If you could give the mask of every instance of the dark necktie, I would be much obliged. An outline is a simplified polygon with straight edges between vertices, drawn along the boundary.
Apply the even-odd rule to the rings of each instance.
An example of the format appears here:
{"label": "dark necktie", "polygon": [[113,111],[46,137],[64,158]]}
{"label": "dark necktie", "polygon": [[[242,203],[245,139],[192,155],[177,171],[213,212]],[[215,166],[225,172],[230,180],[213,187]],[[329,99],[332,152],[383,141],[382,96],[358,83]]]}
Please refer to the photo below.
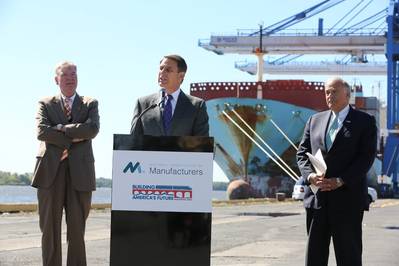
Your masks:
{"label": "dark necktie", "polygon": [[164,109],[163,116],[163,123],[165,134],[168,135],[172,118],[172,105],[171,100],[172,102],[173,96],[171,95],[167,95],[167,101]]}
{"label": "dark necktie", "polygon": [[64,102],[64,108],[65,114],[66,116],[68,121],[71,121],[71,99],[67,97],[65,97]]}

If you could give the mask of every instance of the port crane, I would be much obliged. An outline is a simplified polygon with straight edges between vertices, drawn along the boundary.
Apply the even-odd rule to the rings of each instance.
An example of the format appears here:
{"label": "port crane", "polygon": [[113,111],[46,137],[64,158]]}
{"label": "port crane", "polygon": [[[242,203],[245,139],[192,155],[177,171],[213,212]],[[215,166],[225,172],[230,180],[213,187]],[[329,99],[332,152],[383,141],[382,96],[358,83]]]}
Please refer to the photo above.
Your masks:
{"label": "port crane", "polygon": [[[290,74],[294,71],[300,69],[299,73],[324,74],[331,70],[337,73],[368,75],[380,75],[386,73],[386,62],[368,62],[366,54],[379,55],[384,55],[385,51],[386,38],[385,34],[386,28],[384,23],[370,29],[365,27],[375,24],[386,17],[387,8],[382,9],[369,17],[349,27],[334,29],[323,29],[323,19],[319,19],[318,30],[292,30],[287,28],[324,11],[344,1],[342,0],[327,0],[265,28],[261,24],[259,30],[237,30],[236,35],[211,35],[210,39],[202,40],[200,38],[198,45],[203,48],[219,55],[230,53],[241,54],[255,54],[258,58],[258,64],[237,62],[235,67],[251,74],[257,73],[258,81],[262,81],[264,72],[276,74]],[[322,55],[350,55],[350,62],[339,61],[318,63],[300,62],[289,63],[302,55],[315,55]],[[286,55],[276,60],[264,62],[263,55],[274,55]]]}
{"label": "port crane", "polygon": [[399,38],[399,0],[391,0],[388,10],[387,23],[388,28],[386,36],[387,78],[387,128],[388,134],[384,148],[382,170],[382,177],[392,177],[393,189],[393,194],[398,194],[398,164],[399,142],[399,76],[399,46],[398,42]]}
{"label": "port crane", "polygon": [[[319,18],[319,26],[317,31],[286,31],[287,28],[315,15],[340,3],[345,0],[326,0],[297,14],[265,28],[261,24],[259,30],[238,30],[236,35],[211,35],[210,39],[204,40],[199,40],[198,45],[207,50],[222,55],[227,53],[244,54],[255,54],[258,58],[256,69],[258,81],[262,81],[265,69],[269,73],[283,69],[287,73],[301,69],[301,73],[324,74],[333,72],[338,73],[344,72],[358,75],[363,74],[387,75],[387,131],[386,142],[383,149],[381,178],[392,178],[394,194],[399,194],[397,171],[398,173],[399,145],[399,63],[399,0],[389,0],[389,7],[379,11],[370,17],[355,24],[350,27],[343,26],[337,30],[329,29],[323,29],[323,20]],[[317,66],[310,64],[304,67],[289,61],[305,54],[335,54],[350,55],[352,64],[332,63],[324,63]],[[367,62],[367,54],[380,55],[386,55],[387,62],[371,63]],[[255,64],[244,64],[236,63],[236,67],[252,74],[255,74]],[[286,54],[282,58],[273,62],[264,62],[263,58],[265,54]],[[376,28],[368,31],[366,27],[382,19],[386,19]],[[362,8],[356,15],[362,12]]]}
{"label": "port crane", "polygon": [[[373,75],[387,75],[387,62],[358,63],[348,63],[337,61],[308,62],[295,61],[284,63],[276,63],[273,61],[264,61],[264,67],[263,72],[269,74],[289,74],[294,75],[298,73],[312,75],[328,75],[332,73],[335,73],[343,75],[364,75],[368,76]],[[257,75],[257,64],[254,62],[240,61],[235,63],[235,68],[239,69],[252,75]]]}

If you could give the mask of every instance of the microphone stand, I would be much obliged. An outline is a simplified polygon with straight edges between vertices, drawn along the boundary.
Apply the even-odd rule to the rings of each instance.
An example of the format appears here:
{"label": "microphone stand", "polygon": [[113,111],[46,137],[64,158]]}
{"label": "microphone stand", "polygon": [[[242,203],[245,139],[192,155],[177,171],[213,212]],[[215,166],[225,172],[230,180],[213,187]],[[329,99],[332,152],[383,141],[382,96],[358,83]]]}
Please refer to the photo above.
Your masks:
{"label": "microphone stand", "polygon": [[130,134],[133,134],[136,130],[137,125],[138,123],[141,119],[144,114],[148,111],[158,106],[160,107],[161,111],[162,114],[164,109],[165,104],[166,94],[164,90],[161,90],[161,99],[159,103],[154,103],[143,110],[134,122],[133,123],[134,119],[133,118]]}

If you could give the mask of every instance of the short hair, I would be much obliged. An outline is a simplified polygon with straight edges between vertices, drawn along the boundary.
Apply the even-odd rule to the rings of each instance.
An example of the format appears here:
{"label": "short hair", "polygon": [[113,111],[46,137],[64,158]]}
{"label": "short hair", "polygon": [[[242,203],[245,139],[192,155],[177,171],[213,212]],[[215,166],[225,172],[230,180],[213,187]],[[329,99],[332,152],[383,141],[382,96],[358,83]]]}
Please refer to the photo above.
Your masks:
{"label": "short hair", "polygon": [[69,61],[62,61],[58,63],[55,68],[55,73],[58,77],[60,71],[62,68],[71,66],[77,68],[75,64],[73,62]]}
{"label": "short hair", "polygon": [[339,77],[333,77],[329,79],[324,83],[331,82],[329,83],[335,82],[339,83],[342,87],[343,86],[346,91],[348,96],[350,96],[351,92],[351,88],[348,82],[347,82],[341,78]]}
{"label": "short hair", "polygon": [[168,55],[164,56],[162,60],[161,59],[161,63],[164,58],[170,59],[176,62],[177,64],[178,72],[187,72],[187,65],[184,59],[180,56],[175,54],[170,54],[172,55]]}

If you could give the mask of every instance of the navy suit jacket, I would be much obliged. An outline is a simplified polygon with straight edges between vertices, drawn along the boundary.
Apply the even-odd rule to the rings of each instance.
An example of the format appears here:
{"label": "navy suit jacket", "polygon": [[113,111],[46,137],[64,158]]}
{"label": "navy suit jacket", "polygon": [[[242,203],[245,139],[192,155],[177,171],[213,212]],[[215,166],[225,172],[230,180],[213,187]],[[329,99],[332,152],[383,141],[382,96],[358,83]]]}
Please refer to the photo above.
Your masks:
{"label": "navy suit jacket", "polygon": [[343,179],[344,185],[335,190],[327,192],[318,191],[315,195],[309,190],[305,196],[303,205],[307,208],[322,208],[326,206],[337,209],[349,208],[362,210],[368,209],[367,190],[367,181],[366,174],[371,167],[374,161],[376,153],[377,129],[374,117],[366,113],[353,109],[351,106],[349,112],[332,145],[329,151],[327,151],[325,137],[327,129],[332,112],[329,110],[315,114],[309,118],[304,130],[304,134],[297,153],[297,160],[300,171],[305,180],[314,171],[306,153],[308,152],[314,155],[320,148],[327,166],[327,171],[324,178],[330,178],[339,177]]}
{"label": "navy suit jacket", "polygon": [[[131,134],[134,136],[148,135],[157,136],[162,136],[166,135],[173,136],[209,136],[208,114],[207,114],[205,101],[199,98],[193,96],[187,95],[182,91],[180,92],[173,115],[170,129],[167,135],[164,130],[162,120],[162,112],[159,105],[160,97],[159,93],[157,93],[147,96],[138,99],[135,107],[131,127]],[[156,105],[155,107],[145,111],[149,106]]]}

